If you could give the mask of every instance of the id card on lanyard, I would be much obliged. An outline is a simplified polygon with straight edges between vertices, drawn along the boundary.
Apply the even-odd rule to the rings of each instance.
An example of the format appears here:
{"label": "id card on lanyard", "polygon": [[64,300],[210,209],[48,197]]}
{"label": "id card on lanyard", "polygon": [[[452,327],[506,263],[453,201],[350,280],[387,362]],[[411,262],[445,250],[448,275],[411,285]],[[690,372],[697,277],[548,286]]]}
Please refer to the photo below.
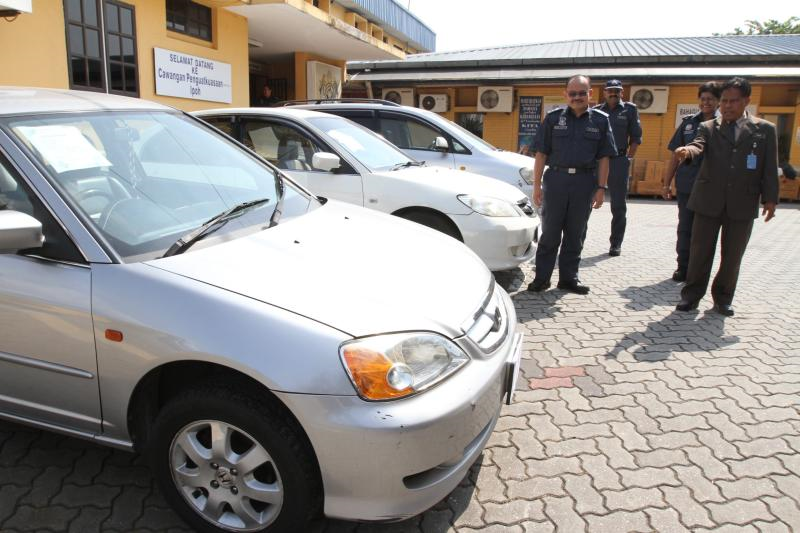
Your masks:
{"label": "id card on lanyard", "polygon": [[746,168],[749,170],[755,170],[757,167],[757,157],[754,152],[757,146],[758,145],[754,142],[752,145],[751,153],[747,156],[746,161]]}

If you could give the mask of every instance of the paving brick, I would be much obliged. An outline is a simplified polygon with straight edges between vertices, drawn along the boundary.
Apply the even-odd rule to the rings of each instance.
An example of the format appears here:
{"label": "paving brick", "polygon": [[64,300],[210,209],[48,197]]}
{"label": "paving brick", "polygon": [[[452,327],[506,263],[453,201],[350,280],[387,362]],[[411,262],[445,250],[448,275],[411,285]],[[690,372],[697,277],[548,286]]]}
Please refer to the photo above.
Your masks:
{"label": "paving brick", "polygon": [[660,468],[669,467],[677,465],[686,465],[690,464],[685,452],[679,449],[658,449],[653,451],[641,451],[633,452],[637,465],[641,467],[651,467]]}
{"label": "paving brick", "polygon": [[567,439],[557,442],[546,442],[546,455],[552,457],[574,457],[586,453],[586,454],[599,453],[595,441],[591,439]]}
{"label": "paving brick", "polygon": [[719,459],[741,459],[742,456],[736,446],[735,446],[723,438],[721,433],[715,429],[710,430],[702,430],[694,431],[700,441],[711,450],[714,456]]}
{"label": "paving brick", "polygon": [[150,491],[145,488],[133,486],[126,486],[117,498],[113,502],[111,514],[102,526],[106,529],[116,529],[122,531],[128,531],[132,530],[136,521],[141,515],[143,511],[143,502]]}
{"label": "paving brick", "polygon": [[510,432],[510,440],[517,449],[517,456],[521,459],[546,459],[543,443],[537,437],[535,431],[529,430],[516,430]]}
{"label": "paving brick", "polygon": [[714,521],[720,524],[732,524],[743,525],[753,521],[755,519],[759,519],[767,521],[773,521],[775,517],[771,513],[763,501],[734,500],[723,503],[709,503],[708,508]]}
{"label": "paving brick", "polygon": [[0,486],[0,531],[2,531],[3,522],[15,512],[17,508],[17,503],[23,495],[29,491],[30,489],[26,487],[20,487],[12,485]]}
{"label": "paving brick", "polygon": [[550,522],[525,522],[520,525],[522,525],[525,533],[551,533],[555,532],[555,526]]}
{"label": "paving brick", "polygon": [[720,411],[724,412],[731,420],[734,424],[752,424],[757,422],[757,421],[750,412],[740,407],[735,400],[727,399],[716,399],[711,400],[718,409]]}
{"label": "paving brick", "polygon": [[556,401],[548,401],[544,402],[546,412],[551,416],[554,424],[560,426],[575,425],[577,422],[575,414],[567,408],[566,402],[562,400],[558,400]]}
{"label": "paving brick", "polygon": [[553,368],[544,368],[544,377],[569,377],[582,376],[586,375],[586,370],[582,367],[557,367]]}
{"label": "paving brick", "polygon": [[796,475],[800,476],[800,454],[779,454],[774,457],[780,460],[784,467]]}
{"label": "paving brick", "polygon": [[750,394],[740,387],[736,386],[732,386],[730,387],[720,387],[720,390],[728,397],[736,401],[739,406],[745,409],[758,408],[762,406],[767,406],[762,400],[757,398]]}
{"label": "paving brick", "polygon": [[623,412],[625,415],[626,419],[633,423],[640,434],[659,433],[662,431],[655,420],[647,414],[646,410],[642,407],[622,407]]}
{"label": "paving brick", "polygon": [[635,532],[639,532],[648,533],[652,531],[648,524],[647,517],[644,512],[628,512],[621,511],[602,516],[592,515],[587,515],[586,519],[589,526],[588,530],[590,533],[599,532],[625,531],[630,533]]}
{"label": "paving brick", "polygon": [[594,481],[594,486],[598,489],[603,489],[622,490],[621,479],[617,471],[609,467],[606,456],[602,455],[582,455],[581,460],[584,470],[591,476]]}
{"label": "paving brick", "polygon": [[69,524],[69,533],[86,533],[95,532],[99,533],[103,531],[102,524],[110,514],[110,508],[99,509],[87,506],[82,508],[79,515]]}
{"label": "paving brick", "polygon": [[672,432],[670,431],[685,432],[700,429],[707,429],[711,427],[705,417],[701,415],[679,415],[671,418],[659,418],[658,421],[661,427],[664,432]]}
{"label": "paving brick", "polygon": [[529,385],[531,389],[553,389],[561,387],[573,387],[574,385],[572,378],[553,377],[551,378],[533,378],[529,380]]}
{"label": "paving brick", "polygon": [[541,441],[552,440],[559,440],[561,437],[561,433],[558,427],[553,422],[552,418],[548,415],[531,415],[527,417],[528,422],[528,426],[534,430],[537,438]]}
{"label": "paving brick", "polygon": [[705,477],[712,480],[723,479],[734,479],[728,467],[725,463],[714,457],[712,452],[708,447],[689,447],[684,450],[687,454],[691,462],[703,470]]}
{"label": "paving brick", "polygon": [[598,446],[608,459],[610,466],[615,469],[624,468],[636,468],[635,459],[633,455],[622,446],[622,441],[616,436],[611,438],[596,438]]}
{"label": "paving brick", "polygon": [[739,442],[735,445],[744,457],[769,457],[781,453],[786,453],[790,454],[794,452],[787,444],[784,440],[773,438],[760,438],[747,442]]}
{"label": "paving brick", "polygon": [[448,505],[454,515],[453,524],[456,530],[465,527],[479,528],[485,524],[482,517],[483,513],[483,509],[479,503],[474,497],[473,488],[468,486],[460,486],[448,495],[447,500]]}
{"label": "paving brick", "polygon": [[536,499],[546,495],[559,496],[566,495],[563,485],[562,479],[555,477],[548,478],[542,477],[533,477],[522,481],[509,481],[507,493],[510,499]]}
{"label": "paving brick", "polygon": [[765,478],[756,479],[752,478],[743,478],[733,481],[720,480],[717,483],[725,497],[730,500],[736,499],[753,500],[768,496],[780,497],[780,494],[775,483],[769,479]]}
{"label": "paving brick", "polygon": [[544,406],[539,402],[527,402],[520,401],[516,392],[515,394],[515,400],[513,404],[509,405],[504,405],[501,412],[503,417],[523,417],[532,414],[544,414]]}
{"label": "paving brick", "polygon": [[544,511],[548,518],[553,522],[558,525],[557,531],[572,532],[576,532],[585,530],[587,524],[584,520],[575,510],[575,501],[568,497],[561,497],[547,496],[543,498],[545,506]]}
{"label": "paving brick", "polygon": [[575,500],[577,512],[582,515],[588,513],[605,514],[607,511],[603,503],[603,498],[597,491],[592,484],[592,478],[587,475],[572,475],[568,474],[564,476],[565,488],[568,494]]}
{"label": "paving brick", "polygon": [[794,434],[795,430],[791,423],[785,421],[780,422],[763,422],[755,424],[749,424],[741,426],[743,429],[751,439],[762,438],[772,438]]}
{"label": "paving brick", "polygon": [[769,407],[762,409],[751,409],[752,416],[758,421],[764,422],[766,421],[777,422],[795,420],[798,418],[798,410],[792,407]]}
{"label": "paving brick", "polygon": [[507,431],[511,429],[527,429],[527,422],[524,417],[516,416],[501,416],[498,421],[495,427],[495,431],[502,432]]}
{"label": "paving brick", "polygon": [[576,457],[556,457],[542,460],[533,459],[525,461],[529,476],[540,476],[547,477],[558,476],[566,473],[581,474],[581,467],[580,460]]}
{"label": "paving brick", "polygon": [[788,473],[786,469],[779,459],[775,457],[766,458],[755,457],[741,460],[731,460],[727,461],[730,468],[736,478],[749,477],[762,477],[773,474],[784,474]]}
{"label": "paving brick", "polygon": [[677,511],[671,508],[663,509],[648,508],[645,511],[649,518],[654,531],[661,533],[681,533],[690,531],[680,522],[680,517]]}
{"label": "paving brick", "polygon": [[423,533],[448,533],[455,530],[450,526],[453,515],[452,511],[448,509],[442,510],[432,510],[425,513],[422,518],[420,525],[420,531]]}
{"label": "paving brick", "polygon": [[601,397],[605,394],[601,386],[594,382],[592,377],[587,376],[580,376],[572,378],[573,382],[577,388],[586,398]]}
{"label": "paving brick", "polygon": [[694,433],[676,432],[666,432],[662,434],[655,434],[646,435],[649,444],[652,449],[664,448],[671,449],[676,449],[691,446],[699,446],[700,443],[697,437]]}
{"label": "paving brick", "polygon": [[607,507],[611,510],[625,510],[630,511],[639,510],[647,508],[662,508],[667,506],[662,493],[659,489],[653,488],[632,488],[620,491],[611,491],[607,490],[602,492],[606,502]]}
{"label": "paving brick", "polygon": [[777,498],[772,498],[768,497],[763,500],[768,506],[772,514],[786,524],[792,532],[800,531],[800,505],[795,501],[790,498],[785,497]]}
{"label": "paving brick", "polygon": [[25,505],[17,508],[13,516],[3,524],[4,529],[8,531],[27,531],[50,530],[60,531],[64,529],[66,525],[79,514],[79,510],[56,506],[41,507],[39,508]]}
{"label": "paving brick", "polygon": [[800,477],[793,475],[774,475],[769,478],[775,483],[777,487],[784,495],[794,499],[800,505]]}
{"label": "paving brick", "polygon": [[785,523],[777,521],[773,522],[755,521],[752,525],[760,533],[793,533]]}
{"label": "paving brick", "polygon": [[719,413],[717,414],[705,414],[704,416],[711,426],[716,429],[722,434],[724,439],[728,441],[747,440],[750,438],[741,425],[734,424],[725,413]]}
{"label": "paving brick", "polygon": [[678,512],[681,518],[681,522],[689,528],[693,528],[697,526],[708,527],[713,527],[715,524],[711,519],[707,510],[693,499],[688,488],[682,487],[673,488],[671,487],[664,487],[661,489],[668,504]]}
{"label": "paving brick", "polygon": [[645,488],[656,487],[665,485],[672,486],[678,486],[680,484],[672,470],[668,468],[661,468],[645,467],[634,470],[620,469],[619,473],[621,476],[623,486],[628,488],[635,487]]}
{"label": "paving brick", "polygon": [[563,437],[566,438],[589,439],[597,437],[608,437],[614,435],[609,424],[601,423],[586,423],[575,426],[564,426],[561,428]]}
{"label": "paving brick", "polygon": [[543,511],[543,503],[539,500],[523,500],[522,499],[508,501],[501,504],[493,503],[488,503],[484,505],[485,510],[484,517],[484,521],[488,524],[503,524],[507,525],[516,524],[524,520],[530,520],[539,521],[547,519]]}
{"label": "paving brick", "polygon": [[560,389],[558,392],[561,399],[565,401],[568,409],[573,412],[590,411],[592,408],[587,398],[583,396],[580,390],[576,388],[570,389]]}
{"label": "paving brick", "polygon": [[477,499],[481,502],[493,501],[498,502],[506,501],[505,486],[499,476],[499,469],[493,465],[486,465],[479,470],[476,483],[477,489]]}
{"label": "paving brick", "polygon": [[492,448],[492,457],[493,461],[499,468],[499,477],[504,480],[513,479],[525,479],[526,475],[525,468],[525,463],[517,456],[517,452],[515,448]]}
{"label": "paving brick", "polygon": [[[636,405],[634,398],[630,395],[612,395],[598,398],[592,398],[590,402],[595,410],[615,410],[623,406],[627,406],[632,407]],[[581,413],[582,415],[589,413]]]}

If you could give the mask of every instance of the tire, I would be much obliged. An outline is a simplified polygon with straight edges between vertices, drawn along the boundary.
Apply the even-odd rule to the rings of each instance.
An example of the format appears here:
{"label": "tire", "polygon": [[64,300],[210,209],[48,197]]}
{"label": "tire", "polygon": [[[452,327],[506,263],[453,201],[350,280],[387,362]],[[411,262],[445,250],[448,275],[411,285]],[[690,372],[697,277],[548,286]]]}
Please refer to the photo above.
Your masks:
{"label": "tire", "polygon": [[436,230],[462,242],[464,242],[457,228],[447,217],[436,212],[420,211],[411,211],[400,214],[400,218],[415,222],[432,229]]}
{"label": "tire", "polygon": [[[226,386],[204,386],[182,393],[167,404],[156,417],[147,452],[157,481],[167,501],[190,526],[200,532],[264,532],[275,533],[305,531],[310,520],[316,517],[321,508],[321,484],[317,466],[307,440],[296,422],[269,398],[263,398]],[[218,440],[227,445],[218,448],[212,445],[212,435],[226,437]]]}

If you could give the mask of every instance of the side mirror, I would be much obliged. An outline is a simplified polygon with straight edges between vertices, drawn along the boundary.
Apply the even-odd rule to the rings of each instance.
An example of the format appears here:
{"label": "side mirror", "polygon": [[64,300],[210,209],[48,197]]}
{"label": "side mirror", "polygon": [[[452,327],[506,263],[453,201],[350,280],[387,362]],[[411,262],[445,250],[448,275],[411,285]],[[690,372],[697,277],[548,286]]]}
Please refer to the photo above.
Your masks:
{"label": "side mirror", "polygon": [[434,148],[439,151],[445,151],[449,150],[449,143],[445,138],[441,136],[437,136],[434,141]]}
{"label": "side mirror", "polygon": [[319,152],[312,155],[312,165],[314,169],[324,171],[332,171],[341,167],[341,160],[336,154],[324,152]]}
{"label": "side mirror", "polygon": [[33,217],[21,212],[10,210],[0,210],[0,253],[5,254],[10,254],[15,253],[20,250],[43,247],[44,239],[41,223]]}

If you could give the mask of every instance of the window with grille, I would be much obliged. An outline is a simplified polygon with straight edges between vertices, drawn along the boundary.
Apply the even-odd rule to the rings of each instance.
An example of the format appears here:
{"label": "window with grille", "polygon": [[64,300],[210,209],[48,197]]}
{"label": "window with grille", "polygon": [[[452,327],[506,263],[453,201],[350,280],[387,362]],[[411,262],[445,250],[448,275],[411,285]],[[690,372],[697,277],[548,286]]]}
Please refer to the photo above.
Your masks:
{"label": "window with grille", "polygon": [[212,41],[212,17],[211,8],[200,4],[191,0],[166,0],[167,29],[187,35],[208,41]]}

